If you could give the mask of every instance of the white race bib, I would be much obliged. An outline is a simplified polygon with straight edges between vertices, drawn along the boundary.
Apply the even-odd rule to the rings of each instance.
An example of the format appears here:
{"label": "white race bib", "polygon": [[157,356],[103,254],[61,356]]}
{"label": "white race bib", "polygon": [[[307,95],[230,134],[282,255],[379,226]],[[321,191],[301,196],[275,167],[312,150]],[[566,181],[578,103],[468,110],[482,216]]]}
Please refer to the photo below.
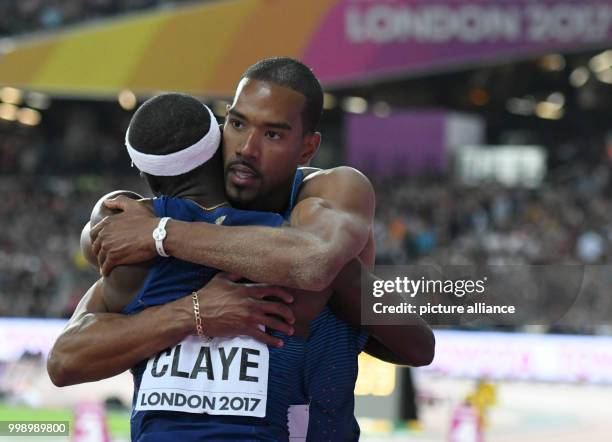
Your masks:
{"label": "white race bib", "polygon": [[141,383],[135,407],[136,411],[149,410],[157,410],[242,416],[265,417],[267,397],[269,362],[269,352],[266,345],[248,337],[216,338],[205,344],[198,337],[190,336],[175,346],[159,353],[148,361]]}

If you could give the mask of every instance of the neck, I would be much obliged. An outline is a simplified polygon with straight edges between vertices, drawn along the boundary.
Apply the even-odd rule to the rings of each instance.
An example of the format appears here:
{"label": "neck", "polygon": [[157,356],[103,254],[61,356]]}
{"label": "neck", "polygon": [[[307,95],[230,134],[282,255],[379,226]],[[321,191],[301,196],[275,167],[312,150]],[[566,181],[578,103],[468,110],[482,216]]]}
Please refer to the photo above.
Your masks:
{"label": "neck", "polygon": [[183,192],[180,192],[172,196],[174,197],[192,200],[201,206],[208,208],[228,203],[223,191],[219,192],[213,191],[200,191],[196,189],[187,189]]}
{"label": "neck", "polygon": [[295,175],[292,175],[287,182],[280,186],[278,186],[278,190],[272,193],[262,195],[246,207],[245,208],[249,210],[254,210],[270,212],[283,213],[287,208],[290,202],[292,187]]}
{"label": "neck", "polygon": [[254,209],[261,211],[265,211],[281,213],[285,211],[289,204],[290,197],[291,191],[290,185],[287,190],[288,191],[279,192],[275,195],[271,195],[256,202]]}
{"label": "neck", "polygon": [[223,172],[221,167],[211,164],[191,176],[178,180],[166,194],[173,197],[189,199],[204,207],[211,207],[228,202],[225,195]]}

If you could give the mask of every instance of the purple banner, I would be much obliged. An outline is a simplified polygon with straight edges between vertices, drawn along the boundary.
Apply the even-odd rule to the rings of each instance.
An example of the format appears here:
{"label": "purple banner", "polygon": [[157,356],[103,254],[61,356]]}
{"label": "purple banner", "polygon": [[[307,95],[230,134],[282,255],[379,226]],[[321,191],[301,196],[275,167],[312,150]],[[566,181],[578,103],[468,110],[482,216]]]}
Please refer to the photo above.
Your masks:
{"label": "purple banner", "polygon": [[420,174],[428,171],[433,172],[441,172],[445,166],[445,132],[447,114],[440,112],[406,112],[392,115],[385,118],[381,118],[371,115],[348,115],[346,123],[346,160],[348,164],[358,169],[371,174],[389,176],[400,176]]}
{"label": "purple banner", "polygon": [[303,59],[326,84],[343,83],[375,76],[396,75],[408,71],[430,69],[455,63],[463,63],[563,50],[601,46],[612,42],[612,3],[608,0],[473,0],[469,1],[449,0],[340,0],[320,23],[303,55]]}

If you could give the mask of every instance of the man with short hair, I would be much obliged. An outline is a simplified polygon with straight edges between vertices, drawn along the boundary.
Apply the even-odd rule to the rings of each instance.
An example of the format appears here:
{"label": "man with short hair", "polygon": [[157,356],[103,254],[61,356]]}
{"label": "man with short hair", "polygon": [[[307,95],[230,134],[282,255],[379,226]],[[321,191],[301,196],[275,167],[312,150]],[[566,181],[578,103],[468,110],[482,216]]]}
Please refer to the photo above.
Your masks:
{"label": "man with short hair", "polygon": [[[272,229],[264,227],[230,227],[169,221],[163,247],[171,256],[240,274],[252,280],[311,290],[327,290],[342,268],[359,255],[367,265],[372,265],[374,256],[371,228],[374,206],[374,195],[368,180],[352,168],[338,168],[325,171],[296,169],[298,165],[307,164],[321,142],[316,127],[321,111],[322,91],[311,71],[299,62],[285,58],[262,60],[247,71],[240,82],[233,104],[229,109],[223,133],[226,192],[232,204],[238,207],[290,214],[290,226]],[[429,363],[433,355],[433,336],[427,327],[368,327],[377,339],[368,339],[367,334],[352,329],[326,309],[312,324],[306,367],[305,400],[311,400],[310,438],[328,432],[346,438],[357,438],[358,430],[352,414],[353,402],[352,392],[357,371],[356,357],[367,340],[373,354],[381,354],[380,339],[404,362],[419,365]],[[105,220],[93,228],[94,248],[105,275],[116,265],[146,261],[157,254],[151,233],[159,221],[123,198],[106,204],[112,208],[120,208],[126,212]],[[326,392],[327,385],[316,372],[335,380],[335,393]],[[354,323],[359,306],[358,297],[348,302]],[[331,408],[326,405],[335,397],[338,401]],[[412,340],[413,346],[406,346],[406,339]]]}
{"label": "man with short hair", "polygon": [[[194,306],[178,312],[171,320],[182,337],[169,348],[153,357],[147,356],[132,367],[134,382],[134,400],[131,421],[131,436],[133,441],[221,439],[239,441],[262,440],[279,441],[288,438],[287,413],[292,398],[290,386],[301,373],[304,339],[293,337],[294,315],[286,304],[294,298],[284,290],[269,286],[244,285],[247,296],[234,290],[211,299],[210,290],[233,283],[238,277],[219,273],[214,269],[168,257],[158,257],[144,265],[120,266],[95,284],[89,301],[102,303],[106,311],[134,315],[148,308],[187,298]],[[285,221],[280,215],[269,212],[246,211],[228,207],[224,193],[220,148],[220,131],[212,112],[195,98],[181,94],[171,93],[154,97],[143,104],[134,115],[126,135],[126,146],[133,163],[145,178],[156,198],[138,200],[138,205],[165,219],[233,225],[255,224],[276,227]],[[216,337],[209,343],[194,317],[201,307],[206,313],[207,331]],[[55,383],[63,383],[57,377],[54,350],[49,361],[49,372]],[[104,210],[103,198],[93,211],[94,222]],[[242,321],[239,327],[226,328],[224,322]],[[265,326],[271,331],[278,330],[288,337],[274,332],[272,337],[261,329]],[[284,302],[267,301],[264,297],[275,296]],[[201,296],[201,286],[208,286],[207,296]],[[140,197],[132,193],[117,191],[132,198]],[[190,336],[195,327],[200,339]],[[91,244],[84,244],[86,256]],[[80,313],[80,305],[71,326]],[[211,315],[211,310],[222,310]],[[158,251],[164,255],[162,245]]]}

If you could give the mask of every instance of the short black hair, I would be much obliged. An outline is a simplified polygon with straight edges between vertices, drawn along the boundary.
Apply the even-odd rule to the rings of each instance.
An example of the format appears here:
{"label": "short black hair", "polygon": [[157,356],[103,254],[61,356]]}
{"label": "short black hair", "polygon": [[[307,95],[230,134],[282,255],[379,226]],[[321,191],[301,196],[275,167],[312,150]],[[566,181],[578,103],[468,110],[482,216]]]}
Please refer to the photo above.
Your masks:
{"label": "short black hair", "polygon": [[194,97],[179,93],[166,93],[151,98],[141,105],[130,120],[128,141],[137,151],[148,154],[164,155],[176,152],[191,146],[204,137],[209,131],[211,120],[208,112],[202,103]]}
{"label": "short black hair", "polygon": [[320,83],[310,68],[298,60],[288,57],[274,57],[261,60],[250,67],[245,71],[241,78],[242,79],[246,78],[270,83],[289,88],[305,96],[306,101],[302,114],[302,121],[304,128],[304,133],[312,132],[316,131],[318,125],[321,117],[323,104],[323,91]]}
{"label": "short black hair", "polygon": [[[151,98],[141,105],[130,120],[128,140],[134,149],[145,154],[164,155],[180,151],[194,144],[205,136],[210,129],[211,119],[209,112],[199,100],[189,95],[178,93],[165,93]],[[222,167],[215,164],[214,157],[207,162],[182,175],[174,176],[155,176],[144,172],[140,173],[146,180],[152,192],[156,195],[165,194],[170,195],[193,182],[201,182],[201,175],[208,164],[213,164],[217,167]],[[216,120],[211,124],[217,124]]]}

